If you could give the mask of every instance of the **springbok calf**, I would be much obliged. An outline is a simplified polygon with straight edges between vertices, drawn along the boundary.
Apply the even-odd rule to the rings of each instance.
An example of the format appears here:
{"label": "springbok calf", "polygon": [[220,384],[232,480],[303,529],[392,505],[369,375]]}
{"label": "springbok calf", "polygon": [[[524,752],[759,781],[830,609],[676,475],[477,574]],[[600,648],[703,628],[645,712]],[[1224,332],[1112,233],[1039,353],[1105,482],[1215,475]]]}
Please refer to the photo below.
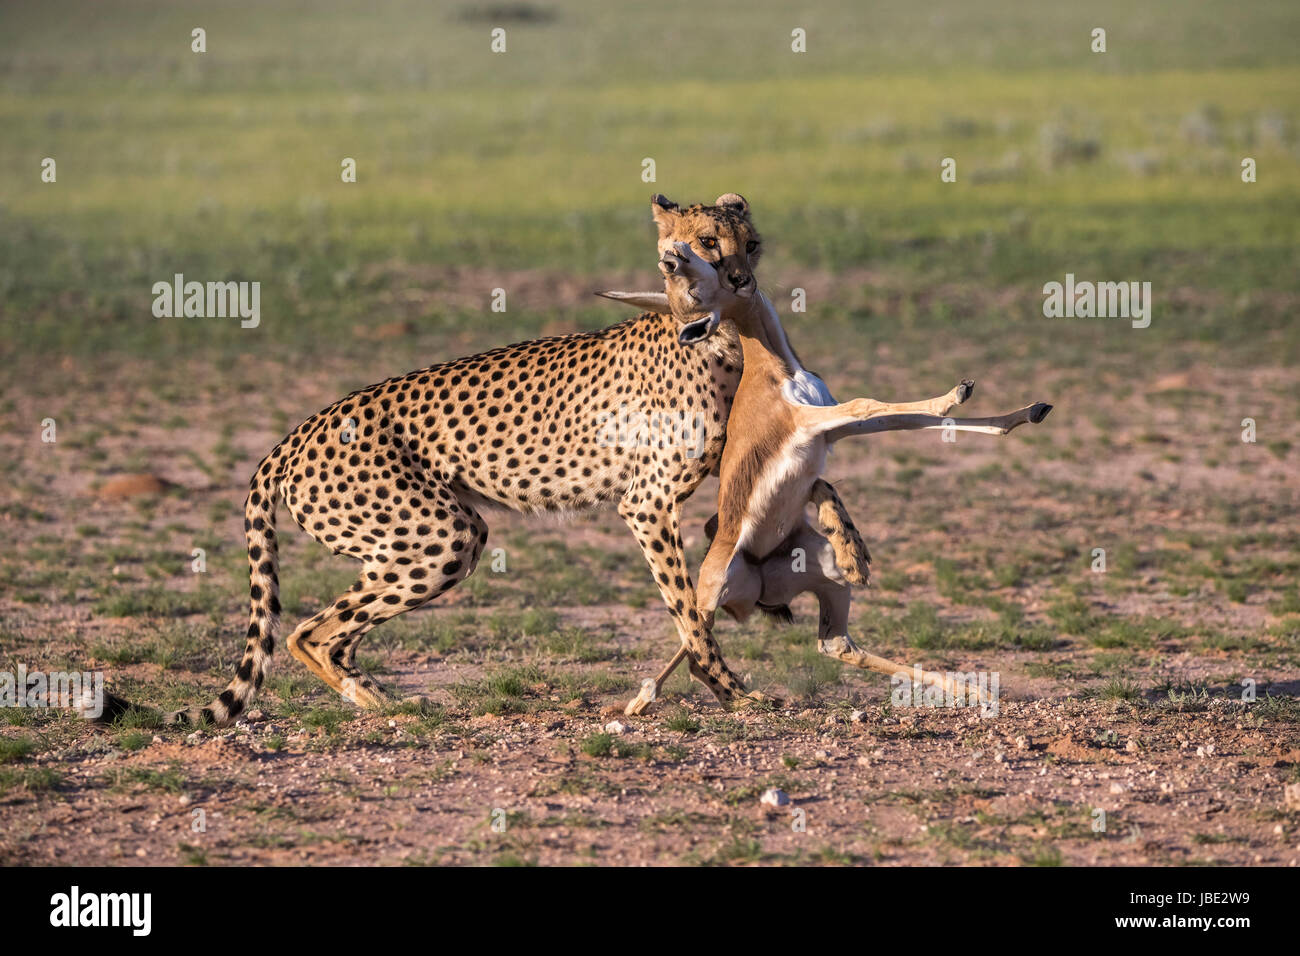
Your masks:
{"label": "springbok calf", "polygon": [[[671,308],[674,315],[709,313],[710,326],[730,320],[739,332],[745,364],[728,422],[726,442],[720,464],[720,487],[716,530],[699,575],[698,606],[710,629],[718,607],[742,621],[756,608],[783,608],[797,595],[811,591],[820,601],[818,651],[851,665],[893,675],[910,669],[857,648],[847,632],[852,580],[865,576],[865,566],[855,570],[836,543],[811,528],[804,513],[808,504],[823,504],[830,486],[820,478],[830,444],[846,437],[891,430],[944,428],[1003,436],[1021,424],[1042,422],[1053,406],[1040,402],[997,417],[946,419],[947,411],[968,399],[975,385],[967,379],[942,396],[919,402],[892,404],[864,398],[837,404],[822,381],[800,365],[771,303],[760,291],[742,300],[724,289],[713,266],[696,255],[686,242],[663,251],[659,266],[667,284],[665,293],[603,293],[609,297],[651,309]],[[639,714],[657,697],[664,682],[687,655],[683,648],[654,680],[645,680],[640,694],[625,707],[628,714]],[[952,681],[940,674],[920,672],[921,681],[939,686],[949,695],[959,692]],[[802,549],[807,570],[793,570],[795,549]]]}

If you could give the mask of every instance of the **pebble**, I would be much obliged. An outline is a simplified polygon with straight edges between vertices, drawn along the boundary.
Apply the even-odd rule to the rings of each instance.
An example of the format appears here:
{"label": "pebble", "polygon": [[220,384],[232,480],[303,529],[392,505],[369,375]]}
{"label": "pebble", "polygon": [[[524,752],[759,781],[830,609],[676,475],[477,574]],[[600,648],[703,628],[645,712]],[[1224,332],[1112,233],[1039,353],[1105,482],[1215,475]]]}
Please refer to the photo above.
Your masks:
{"label": "pebble", "polygon": [[629,727],[616,719],[606,724],[604,728],[605,732],[615,735],[622,735],[628,731]]}
{"label": "pebble", "polygon": [[762,805],[774,807],[782,807],[790,804],[790,797],[782,790],[778,788],[770,788],[761,795],[760,802]]}
{"label": "pebble", "polygon": [[865,715],[865,711],[859,710],[853,710],[850,716],[850,721],[857,723],[863,722]]}

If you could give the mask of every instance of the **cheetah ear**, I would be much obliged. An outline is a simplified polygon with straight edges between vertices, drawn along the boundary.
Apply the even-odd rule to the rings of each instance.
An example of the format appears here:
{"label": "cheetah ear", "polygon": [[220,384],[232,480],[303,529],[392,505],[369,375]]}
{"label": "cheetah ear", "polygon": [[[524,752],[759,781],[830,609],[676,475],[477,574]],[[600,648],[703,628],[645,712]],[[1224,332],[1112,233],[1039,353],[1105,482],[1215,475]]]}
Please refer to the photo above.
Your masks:
{"label": "cheetah ear", "polygon": [[659,314],[671,315],[671,308],[667,294],[663,292],[631,292],[603,291],[594,294]]}
{"label": "cheetah ear", "polygon": [[653,218],[659,230],[659,237],[663,238],[671,234],[679,217],[679,205],[660,194],[654,194],[651,199],[651,205]]}
{"label": "cheetah ear", "polygon": [[736,193],[728,193],[719,196],[715,202],[716,206],[727,208],[737,213],[747,220],[750,218],[750,207],[747,201],[744,197]]}

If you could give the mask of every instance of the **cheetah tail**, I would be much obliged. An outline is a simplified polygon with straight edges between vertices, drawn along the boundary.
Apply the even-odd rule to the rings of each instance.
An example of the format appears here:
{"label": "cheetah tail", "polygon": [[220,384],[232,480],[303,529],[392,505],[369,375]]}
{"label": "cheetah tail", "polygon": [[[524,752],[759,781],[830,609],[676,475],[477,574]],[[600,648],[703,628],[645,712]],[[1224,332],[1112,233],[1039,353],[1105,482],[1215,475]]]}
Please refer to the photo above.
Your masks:
{"label": "cheetah tail", "polygon": [[814,483],[809,500],[818,507],[817,520],[827,535],[834,552],[836,565],[850,584],[865,586],[869,583],[870,556],[864,543],[845,507],[832,485],[820,478]]}
{"label": "cheetah tail", "polygon": [[183,724],[209,723],[224,727],[246,711],[264,680],[274,651],[274,634],[279,622],[278,547],[275,529],[275,507],[279,489],[279,476],[273,472],[268,462],[263,462],[253,478],[245,506],[245,530],[250,572],[250,620],[247,632],[247,644],[234,678],[223,692],[205,708],[193,708],[170,715],[169,722]]}

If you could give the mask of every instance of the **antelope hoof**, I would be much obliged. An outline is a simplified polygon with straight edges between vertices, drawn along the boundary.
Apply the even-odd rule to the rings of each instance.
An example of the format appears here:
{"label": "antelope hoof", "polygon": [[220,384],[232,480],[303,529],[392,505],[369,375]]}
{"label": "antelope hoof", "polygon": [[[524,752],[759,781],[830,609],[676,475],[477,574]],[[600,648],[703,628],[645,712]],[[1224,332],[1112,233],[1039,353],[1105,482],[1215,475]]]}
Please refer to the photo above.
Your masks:
{"label": "antelope hoof", "polygon": [[627,704],[624,710],[625,714],[631,716],[636,716],[644,713],[647,709],[657,698],[657,690],[654,680],[647,678],[643,683],[637,696]]}
{"label": "antelope hoof", "polygon": [[967,401],[973,392],[975,387],[974,380],[964,379],[957,388],[956,393],[956,399],[955,403],[960,405]]}
{"label": "antelope hoof", "polygon": [[1052,410],[1053,406],[1045,403],[1037,403],[1030,409],[1029,416],[1029,422],[1036,424],[1042,422]]}

